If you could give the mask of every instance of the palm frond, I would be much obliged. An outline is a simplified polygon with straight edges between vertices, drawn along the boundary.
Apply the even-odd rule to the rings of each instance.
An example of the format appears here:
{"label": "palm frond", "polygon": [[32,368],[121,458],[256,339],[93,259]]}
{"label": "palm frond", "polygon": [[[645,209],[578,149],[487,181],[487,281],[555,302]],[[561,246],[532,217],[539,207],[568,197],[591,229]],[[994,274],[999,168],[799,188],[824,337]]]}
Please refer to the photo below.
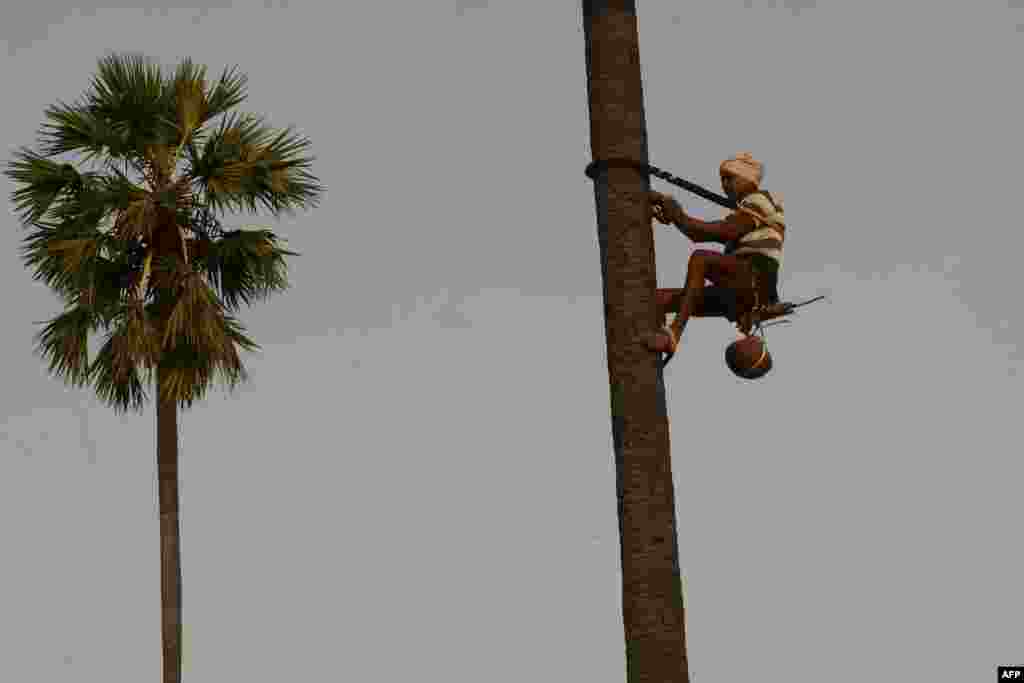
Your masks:
{"label": "palm frond", "polygon": [[157,61],[139,53],[109,53],[99,60],[97,73],[92,82],[92,90],[88,97],[88,110],[108,122],[123,144],[121,150],[111,150],[112,157],[123,156],[125,152],[136,153],[148,143],[171,144],[175,133],[175,122],[168,115],[172,108],[172,94],[166,86],[161,67]]}
{"label": "palm frond", "polygon": [[87,288],[81,289],[76,298],[94,311],[101,327],[108,328],[127,299],[126,295],[138,279],[138,268],[132,261],[132,255],[119,254],[117,259],[97,257]]}
{"label": "palm frond", "polygon": [[116,219],[112,230],[117,237],[124,240],[151,240],[158,207],[152,197],[148,195],[142,195],[132,201],[126,206],[118,210]]}
{"label": "palm frond", "polygon": [[236,66],[223,71],[215,87],[209,93],[207,97],[206,111],[199,121],[200,126],[240,104],[247,98],[246,87],[248,78],[243,74],[234,73]]}
{"label": "palm frond", "polygon": [[199,350],[182,341],[177,344],[173,350],[164,353],[159,372],[159,381],[158,392],[161,400],[172,401],[185,408],[189,408],[196,402],[204,398],[213,379],[213,368],[208,358]]}
{"label": "palm frond", "polygon": [[132,366],[126,369],[115,368],[113,359],[114,355],[114,339],[108,339],[98,352],[90,367],[90,375],[93,379],[93,387],[100,400],[114,409],[116,413],[124,413],[130,410],[141,413],[145,405],[147,398],[145,387],[150,381],[145,372],[136,366]]}
{"label": "palm frond", "polygon": [[87,263],[91,264],[98,255],[98,239],[86,237],[73,239],[56,240],[48,244],[47,247],[50,253],[59,257],[64,270],[70,272],[80,272]]}
{"label": "palm frond", "polygon": [[299,254],[280,247],[282,240],[269,230],[238,230],[227,232],[219,239],[210,243],[205,254],[200,253],[201,265],[211,283],[215,287],[228,310],[237,311],[241,304],[250,305],[288,287],[286,256],[298,256]]}
{"label": "palm frond", "polygon": [[[65,298],[78,296],[84,289],[97,287],[98,270],[110,271],[103,259],[117,255],[118,269],[126,265],[124,258],[138,240],[147,237],[150,231],[148,194],[126,179],[87,175],[80,176],[75,190],[63,196],[61,202],[48,207],[45,218],[33,220],[28,234],[24,239],[21,249],[24,262],[34,272],[33,277],[44,282]],[[106,217],[112,214],[116,217],[114,230],[106,230],[103,224]],[[31,184],[24,188],[30,195],[37,187]],[[42,183],[45,188],[45,174]]]}
{"label": "palm frond", "polygon": [[258,350],[258,345],[245,335],[242,326],[232,316],[224,316],[225,332],[228,343],[225,347],[226,352],[217,358],[190,344],[187,338],[176,340],[172,349],[165,350],[160,366],[161,382],[161,397],[172,400],[189,409],[195,401],[203,399],[216,378],[231,391],[250,378],[237,352],[239,348],[249,351]]}
{"label": "palm frond", "polygon": [[44,216],[61,193],[73,194],[80,191],[87,180],[69,164],[55,162],[26,148],[21,148],[14,153],[15,160],[9,162],[4,175],[23,186],[12,193],[11,197],[23,225],[28,225]]}
{"label": "palm frond", "polygon": [[45,114],[50,122],[43,125],[40,131],[40,145],[48,156],[83,150],[91,157],[105,153],[118,158],[135,156],[148,144],[168,142],[174,133],[174,121],[169,119],[170,95],[166,90],[159,63],[142,55],[109,53],[99,60],[98,72],[91,82],[92,89],[73,105],[63,103],[46,109]]}
{"label": "palm frond", "polygon": [[224,334],[222,309],[216,295],[196,272],[180,280],[177,295],[166,321],[161,347],[170,351],[179,340],[183,340],[191,346],[207,350],[215,355],[222,355],[227,341]]}
{"label": "palm frond", "polygon": [[116,169],[113,175],[95,177],[87,187],[76,196],[66,198],[58,205],[52,207],[48,215],[60,223],[79,226],[82,231],[98,228],[101,222],[109,216],[113,217],[112,235],[124,240],[134,240],[150,237],[157,204],[162,201],[162,197],[148,191]]}
{"label": "palm frond", "polygon": [[230,389],[248,378],[238,352],[240,348],[247,351],[258,350],[258,345],[244,334],[244,329],[234,317],[226,314],[216,295],[199,275],[194,273],[182,280],[179,294],[167,318],[163,333],[163,354],[160,365],[160,385],[161,397],[166,400],[174,400],[187,407],[204,396],[213,378],[218,375]]}
{"label": "palm frond", "polygon": [[192,158],[197,157],[196,144],[202,145],[207,138],[207,132],[202,126],[246,99],[245,85],[248,79],[243,75],[234,73],[234,69],[225,69],[213,89],[208,88],[205,77],[206,67],[194,65],[190,59],[186,59],[179,66],[169,86],[173,96],[176,133],[173,158],[175,166],[183,149]]}
{"label": "palm frond", "polygon": [[207,86],[206,77],[206,67],[194,64],[191,59],[186,58],[178,67],[171,83],[171,88],[174,94],[175,108],[179,136],[176,144],[189,144],[193,139],[193,135],[209,121],[241,103],[248,97],[245,91],[247,80],[246,75],[233,73],[237,67],[225,69],[212,89]]}
{"label": "palm frond", "polygon": [[108,118],[89,109],[87,105],[82,103],[68,104],[61,101],[56,105],[48,106],[43,113],[50,122],[43,125],[38,134],[39,145],[46,156],[54,156],[76,151],[86,152],[85,160],[89,161],[107,151],[119,157],[127,153],[129,140],[124,132],[114,127]]}
{"label": "palm frond", "polygon": [[276,133],[263,122],[262,118],[251,115],[228,116],[222,121],[220,128],[207,138],[201,152],[190,150],[188,174],[204,188],[209,205],[215,210],[240,209],[255,213],[261,205],[276,216],[294,213],[295,208],[316,206],[323,188],[307,170],[315,157],[300,154],[312,145],[309,140],[296,135],[290,128]]}
{"label": "palm frond", "polygon": [[33,278],[46,284],[58,294],[66,299],[74,298],[83,290],[93,285],[97,273],[98,261],[102,260],[100,253],[107,241],[106,237],[96,230],[83,230],[77,225],[53,225],[41,223],[24,239],[21,248],[23,260],[28,267],[33,270]]}
{"label": "palm frond", "polygon": [[174,90],[179,138],[178,145],[188,142],[197,128],[205,119],[207,112],[207,100],[205,74],[205,67],[197,66],[189,59],[185,59],[179,66],[173,80],[172,86]]}
{"label": "palm frond", "polygon": [[20,150],[13,161],[9,162],[4,174],[21,185],[10,195],[24,227],[36,227],[47,218],[52,222],[77,225],[84,231],[95,225],[114,209],[123,209],[131,202],[145,195],[145,191],[124,176],[112,177],[90,172],[80,172],[70,164],[59,164],[28,150]]}
{"label": "palm frond", "polygon": [[89,379],[88,342],[89,336],[98,326],[97,318],[93,311],[84,306],[74,306],[44,324],[42,329],[35,335],[36,351],[48,364],[48,371],[72,386],[79,387],[84,386]]}
{"label": "palm frond", "polygon": [[118,325],[110,332],[89,368],[89,375],[98,397],[119,412],[131,410],[142,411],[146,398],[144,386],[151,381],[160,358],[160,342],[159,331],[144,306],[136,301],[131,301],[122,307],[117,318]]}

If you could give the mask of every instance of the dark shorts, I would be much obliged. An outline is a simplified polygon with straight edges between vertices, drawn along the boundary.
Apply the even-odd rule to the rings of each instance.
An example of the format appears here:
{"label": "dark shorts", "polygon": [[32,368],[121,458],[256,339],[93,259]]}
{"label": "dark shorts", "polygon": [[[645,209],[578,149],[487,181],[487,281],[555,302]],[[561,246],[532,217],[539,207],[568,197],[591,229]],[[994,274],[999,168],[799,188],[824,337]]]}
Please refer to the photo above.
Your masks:
{"label": "dark shorts", "polygon": [[773,259],[762,254],[756,254],[743,255],[740,257],[748,259],[758,273],[768,275],[773,275],[777,276],[778,270],[778,262]]}
{"label": "dark shorts", "polygon": [[702,291],[702,299],[697,307],[696,316],[701,317],[723,317],[731,321],[737,320],[738,304],[737,295],[733,289],[716,285],[704,287]]}
{"label": "dark shorts", "polygon": [[[737,321],[739,303],[737,294],[732,288],[719,285],[711,285],[703,287],[703,299],[698,306],[697,317],[723,317],[732,322]],[[777,264],[774,260],[756,255],[759,257],[749,259],[754,269],[758,289],[766,294],[769,304],[778,303],[779,299],[777,286],[778,276]]]}
{"label": "dark shorts", "polygon": [[774,304],[779,302],[778,287],[778,262],[771,258],[758,254],[754,254],[749,257],[754,270],[758,289],[766,295],[769,300],[765,303]]}

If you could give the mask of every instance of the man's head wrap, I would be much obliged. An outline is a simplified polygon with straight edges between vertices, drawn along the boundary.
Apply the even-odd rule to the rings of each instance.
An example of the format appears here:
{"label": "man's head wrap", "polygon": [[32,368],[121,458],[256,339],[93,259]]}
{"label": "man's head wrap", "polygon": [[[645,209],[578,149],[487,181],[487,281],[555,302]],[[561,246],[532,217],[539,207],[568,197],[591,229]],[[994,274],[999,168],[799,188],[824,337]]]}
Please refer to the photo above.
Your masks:
{"label": "man's head wrap", "polygon": [[763,164],[757,161],[747,152],[742,152],[723,162],[720,167],[720,174],[725,175],[731,175],[742,179],[752,183],[755,187],[759,186],[763,177]]}

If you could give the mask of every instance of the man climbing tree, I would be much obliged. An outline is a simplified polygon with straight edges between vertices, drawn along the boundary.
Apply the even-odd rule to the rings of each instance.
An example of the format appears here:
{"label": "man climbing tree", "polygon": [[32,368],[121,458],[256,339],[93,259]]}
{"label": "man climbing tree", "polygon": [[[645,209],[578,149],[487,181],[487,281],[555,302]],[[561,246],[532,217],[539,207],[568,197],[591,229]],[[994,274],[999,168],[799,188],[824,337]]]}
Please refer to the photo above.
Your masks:
{"label": "man climbing tree", "polygon": [[[696,249],[689,258],[684,289],[657,289],[656,294],[660,321],[673,311],[677,314],[674,321],[649,337],[648,345],[651,350],[666,354],[662,362],[666,364],[676,352],[683,331],[689,317],[724,317],[736,323],[741,331],[748,334],[752,325],[752,314],[758,305],[777,304],[779,300],[777,287],[785,230],[785,222],[781,197],[760,189],[764,166],[748,153],[742,153],[721,163],[720,176],[723,189],[738,208],[721,221],[706,222],[687,215],[678,202],[670,196],[651,191],[650,200],[653,218],[664,224],[673,224],[695,243],[716,242],[725,245],[724,252]],[[705,280],[710,280],[713,286],[705,287]]]}

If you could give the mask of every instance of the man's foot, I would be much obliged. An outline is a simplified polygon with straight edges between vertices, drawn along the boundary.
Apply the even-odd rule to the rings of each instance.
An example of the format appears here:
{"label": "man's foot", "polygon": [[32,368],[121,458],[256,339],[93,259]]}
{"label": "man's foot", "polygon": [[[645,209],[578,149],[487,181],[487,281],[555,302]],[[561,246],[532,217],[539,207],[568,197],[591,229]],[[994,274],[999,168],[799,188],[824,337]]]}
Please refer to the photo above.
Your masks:
{"label": "man's foot", "polygon": [[669,338],[670,348],[665,354],[660,362],[660,366],[663,370],[673,357],[678,348],[682,332],[682,320],[677,316],[672,322],[670,326],[665,327],[659,335],[667,333]]}

